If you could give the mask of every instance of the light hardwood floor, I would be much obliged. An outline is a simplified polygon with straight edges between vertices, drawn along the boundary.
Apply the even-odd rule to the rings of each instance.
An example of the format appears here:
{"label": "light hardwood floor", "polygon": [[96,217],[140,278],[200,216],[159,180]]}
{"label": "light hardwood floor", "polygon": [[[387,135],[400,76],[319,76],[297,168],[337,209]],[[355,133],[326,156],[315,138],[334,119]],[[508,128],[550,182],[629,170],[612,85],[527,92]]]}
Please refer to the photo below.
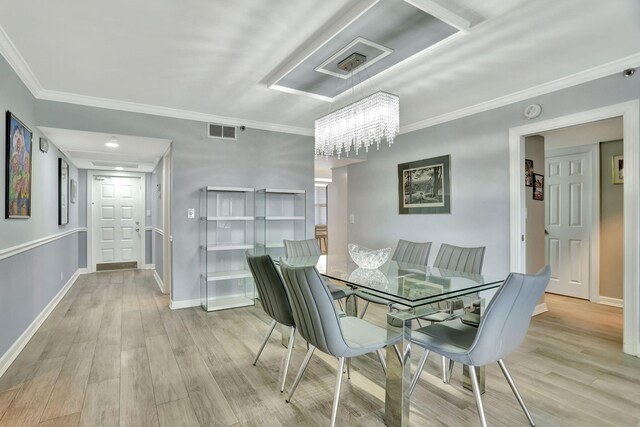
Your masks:
{"label": "light hardwood floor", "polygon": [[[195,308],[171,311],[149,271],[125,271],[82,275],[0,380],[0,426],[44,426],[321,426],[328,425],[335,381],[336,359],[315,356],[290,405],[278,390],[278,374],[286,352],[276,331],[255,368],[251,362],[270,321],[259,306],[211,313]],[[523,346],[506,361],[538,426],[640,426],[640,359],[621,354],[622,321],[620,309],[550,295],[546,298],[551,311],[534,318]],[[434,357],[424,372],[412,400],[412,426],[458,426],[479,424],[472,394],[461,388],[461,368],[455,369],[451,385],[445,385],[438,379],[439,363]],[[338,424],[345,426],[383,426],[384,376],[375,357],[362,357],[353,362],[352,380],[344,382]],[[483,397],[490,426],[524,426],[528,424],[497,366],[487,367],[487,391]],[[288,388],[303,359],[306,347],[300,338],[293,355]],[[385,314],[380,307],[371,307],[365,318],[382,322]]]}

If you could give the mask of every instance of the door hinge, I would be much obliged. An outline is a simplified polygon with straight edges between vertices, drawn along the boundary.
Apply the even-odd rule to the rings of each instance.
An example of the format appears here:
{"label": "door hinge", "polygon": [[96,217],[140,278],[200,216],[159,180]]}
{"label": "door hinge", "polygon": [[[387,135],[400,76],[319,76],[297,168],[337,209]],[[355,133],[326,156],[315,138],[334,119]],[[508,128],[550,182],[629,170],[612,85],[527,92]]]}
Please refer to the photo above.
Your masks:
{"label": "door hinge", "polygon": [[521,241],[524,242],[525,240],[525,236],[523,233],[521,236]]}

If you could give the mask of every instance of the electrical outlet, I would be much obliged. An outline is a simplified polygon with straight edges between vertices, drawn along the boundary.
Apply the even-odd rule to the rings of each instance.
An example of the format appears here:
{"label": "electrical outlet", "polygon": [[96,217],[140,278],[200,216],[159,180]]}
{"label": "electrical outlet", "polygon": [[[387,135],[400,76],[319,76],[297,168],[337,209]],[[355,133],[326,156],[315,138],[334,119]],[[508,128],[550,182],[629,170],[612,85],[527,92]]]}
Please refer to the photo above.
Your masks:
{"label": "electrical outlet", "polygon": [[188,219],[194,219],[195,217],[195,209],[193,208],[188,208]]}
{"label": "electrical outlet", "polygon": [[63,277],[63,273],[61,270],[60,276],[60,280],[63,281],[64,275]]}
{"label": "electrical outlet", "polygon": [[354,224],[355,222],[355,216],[354,214],[350,214],[349,217],[349,222],[350,224]]}

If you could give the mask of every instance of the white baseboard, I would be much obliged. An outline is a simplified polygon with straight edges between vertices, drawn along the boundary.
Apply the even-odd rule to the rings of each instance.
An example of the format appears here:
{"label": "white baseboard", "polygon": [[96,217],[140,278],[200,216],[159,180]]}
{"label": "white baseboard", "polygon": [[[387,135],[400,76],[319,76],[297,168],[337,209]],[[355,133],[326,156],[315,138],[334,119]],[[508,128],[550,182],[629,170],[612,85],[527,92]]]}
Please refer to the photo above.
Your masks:
{"label": "white baseboard", "polygon": [[608,297],[600,296],[599,297],[598,303],[604,305],[612,306],[614,307],[623,308],[623,300],[621,299]]}
{"label": "white baseboard", "polygon": [[155,264],[144,264],[141,268],[141,269],[150,270],[155,270]]}
{"label": "white baseboard", "polygon": [[88,268],[79,268],[77,271],[78,274],[80,275],[89,274],[89,272]]}
{"label": "white baseboard", "polygon": [[542,304],[538,304],[534,310],[532,317],[546,312],[549,311],[546,303],[540,303]]}
{"label": "white baseboard", "polygon": [[170,308],[173,310],[193,307],[197,307],[201,305],[201,299],[191,299],[193,300],[188,300],[176,301],[170,300]]}
{"label": "white baseboard", "polygon": [[164,286],[164,284],[162,280],[158,274],[157,269],[156,271],[154,267],[154,277],[159,288],[163,294],[165,293]]}
{"label": "white baseboard", "polygon": [[78,269],[61,289],[58,293],[34,320],[8,350],[0,358],[0,376],[3,375],[33,336],[73,285],[81,273],[81,270],[87,270],[85,269]]}

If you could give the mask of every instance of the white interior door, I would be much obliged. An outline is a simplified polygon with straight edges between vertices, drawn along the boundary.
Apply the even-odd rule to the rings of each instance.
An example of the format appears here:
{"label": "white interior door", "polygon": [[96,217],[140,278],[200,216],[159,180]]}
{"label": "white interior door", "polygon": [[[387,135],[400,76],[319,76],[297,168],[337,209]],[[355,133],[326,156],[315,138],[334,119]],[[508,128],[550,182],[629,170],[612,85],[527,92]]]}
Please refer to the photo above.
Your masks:
{"label": "white interior door", "polygon": [[99,175],[95,174],[93,178],[92,187],[92,224],[93,265],[117,263],[128,263],[137,262],[136,268],[143,264],[142,249],[142,241],[144,230],[142,223],[144,207],[144,201],[142,197],[142,177],[132,177]]}
{"label": "white interior door", "polygon": [[548,233],[546,241],[546,259],[551,268],[551,279],[546,291],[589,300],[589,284],[592,211],[592,162],[591,153],[578,153],[567,155],[549,157],[545,159],[546,180],[545,185],[545,225]]}

